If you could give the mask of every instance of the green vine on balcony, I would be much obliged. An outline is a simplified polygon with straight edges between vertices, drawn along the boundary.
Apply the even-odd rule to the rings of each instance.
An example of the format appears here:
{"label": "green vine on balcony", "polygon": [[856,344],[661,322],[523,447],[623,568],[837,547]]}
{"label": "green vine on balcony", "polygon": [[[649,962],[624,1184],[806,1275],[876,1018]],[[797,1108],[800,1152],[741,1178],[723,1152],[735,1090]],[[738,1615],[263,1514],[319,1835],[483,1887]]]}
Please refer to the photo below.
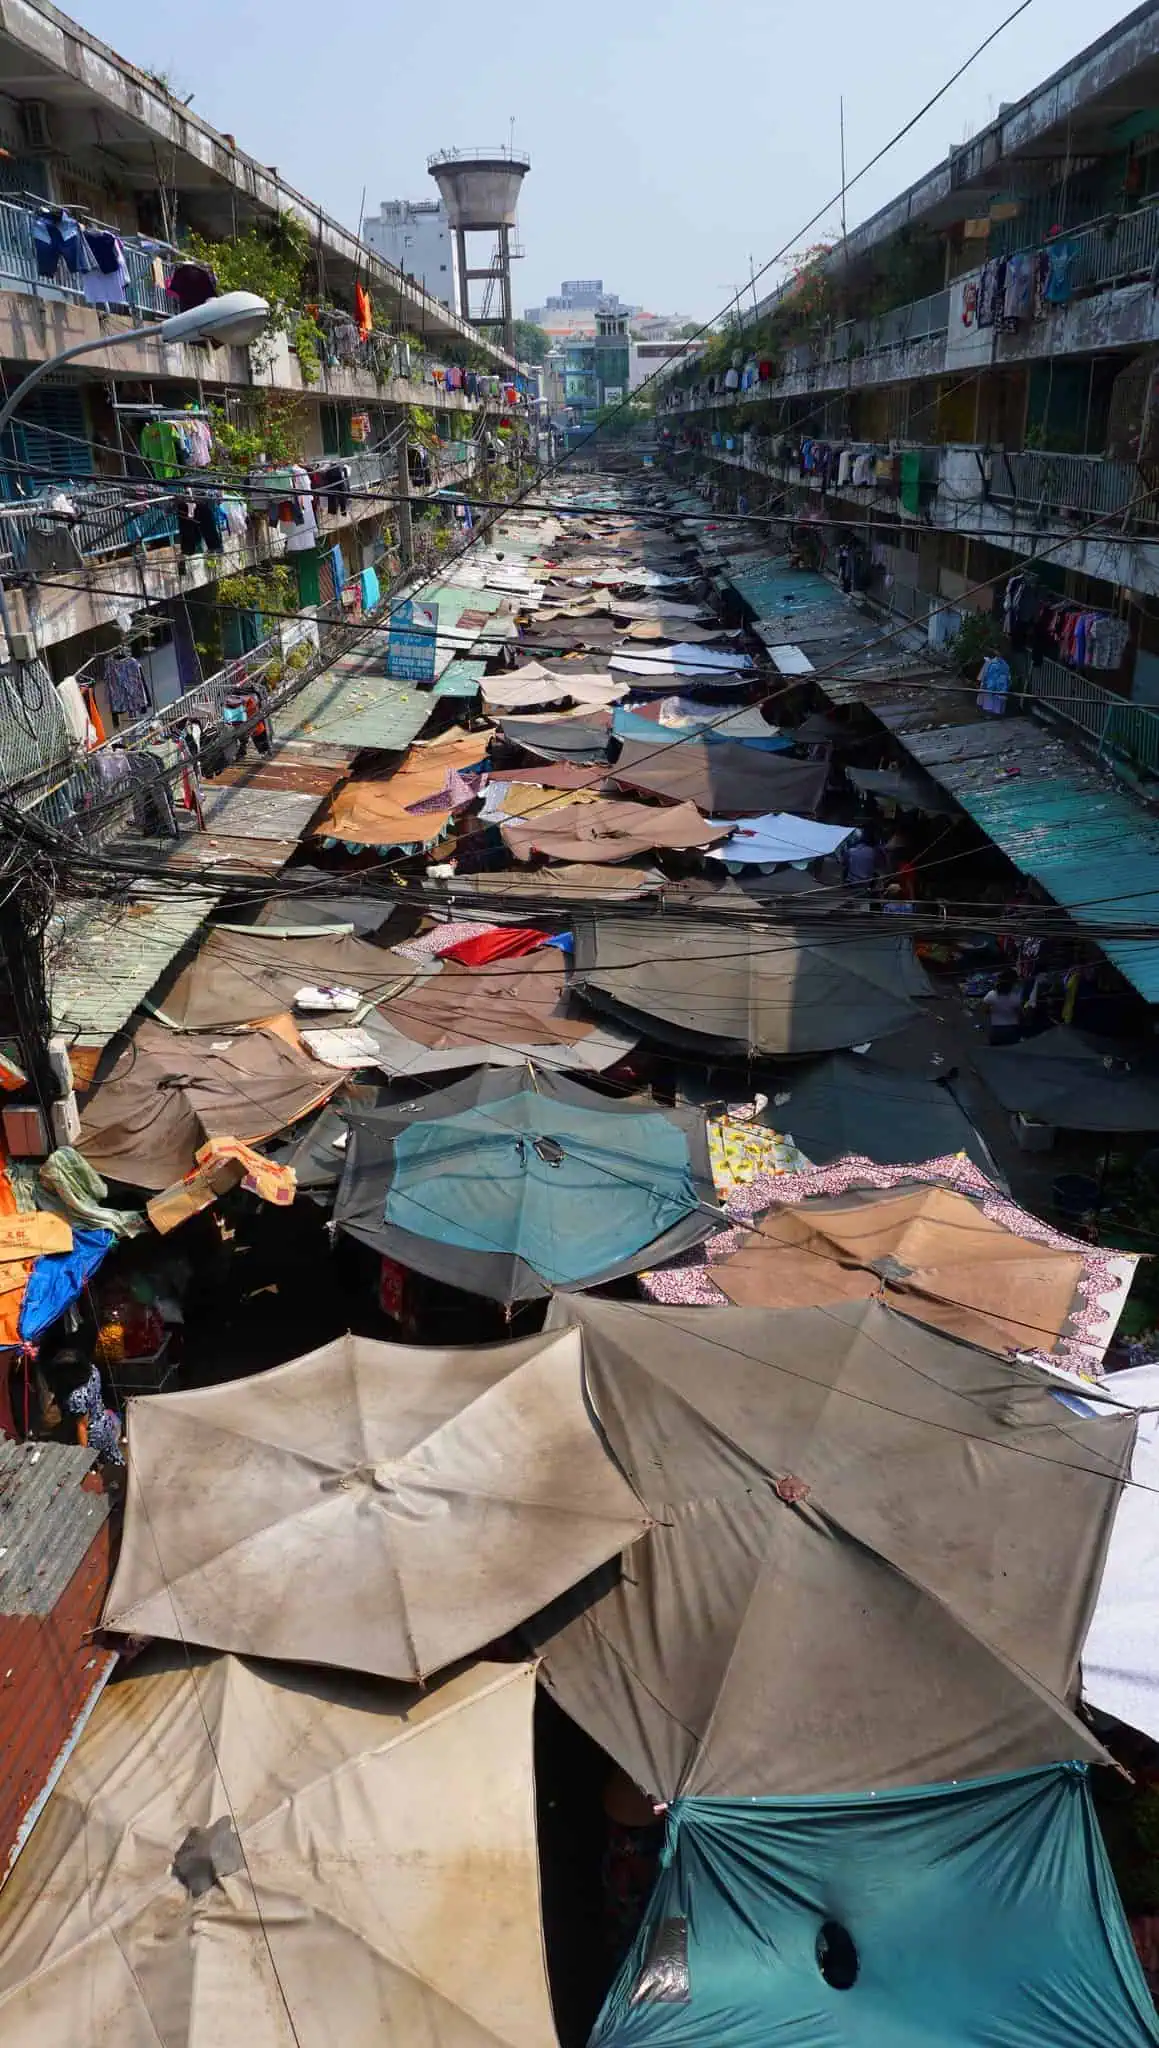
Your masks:
{"label": "green vine on balcony", "polygon": [[300,458],[304,438],[305,418],[301,404],[296,399],[265,391],[256,391],[248,401],[246,418],[241,421],[231,419],[223,406],[210,404],[209,411],[215,446],[215,464],[220,470],[241,476],[263,463],[275,468],[286,466]]}

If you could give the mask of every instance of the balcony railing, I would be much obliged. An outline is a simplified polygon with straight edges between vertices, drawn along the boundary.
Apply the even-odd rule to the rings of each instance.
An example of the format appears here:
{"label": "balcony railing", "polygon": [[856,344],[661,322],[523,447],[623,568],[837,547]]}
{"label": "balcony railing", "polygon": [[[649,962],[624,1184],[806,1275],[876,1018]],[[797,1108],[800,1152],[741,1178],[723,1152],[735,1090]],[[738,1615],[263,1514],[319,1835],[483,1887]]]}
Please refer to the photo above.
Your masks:
{"label": "balcony railing", "polygon": [[1078,731],[1101,755],[1115,759],[1143,773],[1159,776],[1159,712],[1123,698],[1079,672],[1047,659],[1031,670],[1027,689],[1032,704],[1047,712],[1052,720]]}
{"label": "balcony railing", "polygon": [[1024,506],[1112,518],[1119,514],[1131,527],[1159,527],[1159,467],[1094,457],[1026,451],[992,455],[991,497]]}
{"label": "balcony railing", "polygon": [[[38,210],[8,199],[0,202],[0,287],[85,304],[84,282],[59,266],[57,276],[49,280],[40,276],[32,230]],[[128,274],[128,306],[125,310],[142,317],[166,317],[176,310],[175,303],[155,280],[152,268],[159,249],[156,242],[143,246],[130,235],[121,235]]]}

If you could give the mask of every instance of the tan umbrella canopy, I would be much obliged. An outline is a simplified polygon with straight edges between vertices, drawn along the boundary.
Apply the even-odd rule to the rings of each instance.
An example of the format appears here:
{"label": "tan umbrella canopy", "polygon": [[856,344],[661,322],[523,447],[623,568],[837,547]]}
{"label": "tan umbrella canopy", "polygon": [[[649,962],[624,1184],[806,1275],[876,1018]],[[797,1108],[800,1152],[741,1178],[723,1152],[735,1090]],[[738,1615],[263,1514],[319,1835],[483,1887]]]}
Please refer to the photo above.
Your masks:
{"label": "tan umbrella canopy", "polygon": [[631,1543],[649,1525],[646,1511],[608,1456],[584,1404],[581,1335],[575,1330],[538,1335],[510,1345],[454,1350],[395,1346],[347,1336],[274,1370],[210,1388],[133,1400],[128,1405],[129,1481],[124,1539],[103,1622],[111,1630],[418,1680],[493,1641]]}
{"label": "tan umbrella canopy", "polygon": [[532,1767],[533,1667],[476,1665],[427,1694],[335,1674],[290,1672],[229,1657],[174,1657],[131,1673],[105,1691],[4,1891],[0,1928],[0,2037],[8,2048],[379,2048],[388,2043],[464,2048],[556,2048],[540,1926]]}
{"label": "tan umbrella canopy", "polygon": [[804,1308],[832,1301],[881,1295],[900,1310],[990,1349],[1053,1350],[1066,1327],[1084,1269],[1082,1253],[1034,1244],[986,1217],[974,1201],[947,1188],[934,1185],[902,1190],[869,1191],[774,1206],[727,1261],[709,1264],[710,1278],[731,1302],[745,1308]]}

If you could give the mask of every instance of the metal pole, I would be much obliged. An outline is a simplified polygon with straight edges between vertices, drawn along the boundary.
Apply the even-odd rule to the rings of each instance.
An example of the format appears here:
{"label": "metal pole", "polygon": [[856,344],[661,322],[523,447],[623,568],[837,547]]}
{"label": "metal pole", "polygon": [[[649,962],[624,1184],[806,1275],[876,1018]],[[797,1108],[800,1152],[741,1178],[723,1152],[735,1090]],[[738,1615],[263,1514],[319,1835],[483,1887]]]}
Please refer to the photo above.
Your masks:
{"label": "metal pole", "polygon": [[414,549],[407,434],[403,433],[399,439],[396,452],[398,499],[399,548],[401,567],[409,571],[414,565]]}

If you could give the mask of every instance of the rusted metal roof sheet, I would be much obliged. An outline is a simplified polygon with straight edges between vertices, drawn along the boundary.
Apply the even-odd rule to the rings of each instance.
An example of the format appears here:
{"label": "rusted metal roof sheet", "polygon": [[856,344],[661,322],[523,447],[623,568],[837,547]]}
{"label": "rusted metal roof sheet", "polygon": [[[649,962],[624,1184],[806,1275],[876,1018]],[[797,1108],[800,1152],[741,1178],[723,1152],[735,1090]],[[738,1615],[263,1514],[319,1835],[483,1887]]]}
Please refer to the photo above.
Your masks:
{"label": "rusted metal roof sheet", "polygon": [[207,831],[211,834],[219,830],[233,839],[297,840],[304,835],[327,792],[310,792],[305,794],[255,783],[230,786],[206,785],[202,799]]}
{"label": "rusted metal roof sheet", "polygon": [[84,1447],[47,1442],[16,1442],[0,1441],[0,1615],[49,1615],[108,1512],[108,1500],[102,1491],[86,1489],[83,1483],[95,1465],[94,1453]]}
{"label": "rusted metal roof sheet", "polygon": [[0,1580],[0,1882],[8,1874],[116,1663],[116,1653],[95,1640],[111,1575],[113,1530],[107,1498],[91,1475],[92,1454],[69,1445],[4,1443],[0,1448],[0,1544],[4,1550]]}

